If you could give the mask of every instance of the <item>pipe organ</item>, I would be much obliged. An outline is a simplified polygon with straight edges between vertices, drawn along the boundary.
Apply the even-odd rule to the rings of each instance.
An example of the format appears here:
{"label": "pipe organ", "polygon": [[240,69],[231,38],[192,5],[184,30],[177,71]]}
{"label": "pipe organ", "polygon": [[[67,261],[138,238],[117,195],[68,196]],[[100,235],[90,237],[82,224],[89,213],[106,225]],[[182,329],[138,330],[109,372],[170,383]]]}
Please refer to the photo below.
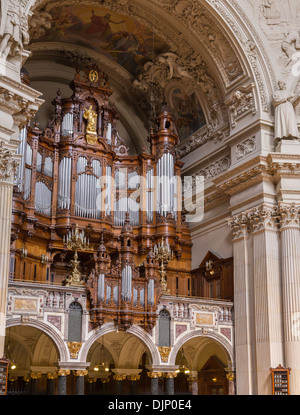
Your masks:
{"label": "pipe organ", "polygon": [[94,66],[77,71],[71,85],[73,92],[71,97],[63,98],[59,89],[53,102],[54,113],[44,130],[39,130],[38,123],[21,129],[18,152],[22,158],[16,174],[13,199],[11,262],[11,277],[17,279],[34,280],[47,283],[64,284],[70,271],[69,263],[72,259],[72,252],[67,250],[63,242],[68,232],[76,227],[85,232],[90,242],[90,249],[83,252],[78,251],[79,269],[90,300],[91,322],[96,325],[111,320],[125,329],[135,322],[148,330],[154,326],[156,319],[156,309],[161,293],[159,281],[159,269],[152,247],[164,237],[175,253],[175,258],[168,264],[167,281],[171,293],[187,295],[190,276],[191,243],[188,229],[181,211],[181,163],[176,153],[177,136],[173,117],[165,103],[161,107],[148,137],[150,152],[143,149],[136,155],[130,155],[125,142],[118,133],[118,113],[109,100],[112,93],[107,75]]}

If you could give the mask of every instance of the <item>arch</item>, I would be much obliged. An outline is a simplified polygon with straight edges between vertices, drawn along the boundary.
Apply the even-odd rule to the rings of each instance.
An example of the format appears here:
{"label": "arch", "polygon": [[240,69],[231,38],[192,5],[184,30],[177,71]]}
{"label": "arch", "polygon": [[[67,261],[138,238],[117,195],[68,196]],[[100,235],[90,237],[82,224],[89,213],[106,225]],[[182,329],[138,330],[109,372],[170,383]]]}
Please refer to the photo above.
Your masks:
{"label": "arch", "polygon": [[61,361],[68,361],[69,357],[69,353],[67,349],[66,345],[63,339],[54,329],[50,327],[50,325],[40,321],[31,319],[26,320],[26,325],[21,318],[15,318],[13,319],[8,319],[6,322],[6,326],[7,328],[15,326],[29,326],[40,330],[52,340],[57,350],[59,359]]}
{"label": "arch", "polygon": [[[141,328],[136,326],[131,326],[126,332],[135,336],[141,340],[149,350],[153,366],[160,364],[160,358],[159,353],[150,335]],[[90,349],[94,342],[98,340],[101,336],[113,332],[117,332],[113,323],[107,323],[100,328],[96,329],[91,332],[89,337],[84,344],[80,352],[80,361],[86,361],[88,353]]]}
{"label": "arch", "polygon": [[196,330],[189,333],[179,339],[174,345],[171,351],[169,359],[169,365],[175,365],[176,356],[183,345],[190,340],[198,337],[205,338],[209,338],[215,341],[224,351],[228,359],[228,366],[234,366],[234,356],[232,347],[222,336],[217,333],[213,332],[208,332],[203,334],[201,330]]}
{"label": "arch", "polygon": [[[143,1],[141,5],[129,6],[130,1],[111,5],[109,1],[105,3],[105,9],[110,9],[114,12],[131,18],[149,28],[150,22],[152,31],[163,39],[174,50],[178,50],[181,56],[188,57],[193,61],[200,53],[209,66],[211,72],[225,95],[227,88],[234,84],[245,81],[245,76],[256,80],[257,93],[260,103],[260,109],[267,111],[267,99],[274,86],[275,77],[274,64],[269,56],[269,52],[263,45],[261,41],[262,35],[251,22],[243,8],[234,0],[231,5],[224,1],[216,2],[209,1],[204,4],[197,2],[190,6],[188,13],[170,2],[165,2],[161,5],[155,4],[155,8],[151,1]],[[226,54],[235,58],[241,69],[239,77],[227,80],[233,75],[231,62],[226,66],[222,60],[222,56],[214,40],[206,34],[205,27],[209,27],[213,31],[226,43]],[[57,4],[62,8],[74,3],[70,0],[65,0],[57,3],[44,0],[31,0],[28,7],[33,14],[37,11],[43,10],[47,12]],[[93,4],[95,7],[95,2],[86,2],[85,5]],[[165,30],[166,25],[160,24],[163,20],[169,28]]]}

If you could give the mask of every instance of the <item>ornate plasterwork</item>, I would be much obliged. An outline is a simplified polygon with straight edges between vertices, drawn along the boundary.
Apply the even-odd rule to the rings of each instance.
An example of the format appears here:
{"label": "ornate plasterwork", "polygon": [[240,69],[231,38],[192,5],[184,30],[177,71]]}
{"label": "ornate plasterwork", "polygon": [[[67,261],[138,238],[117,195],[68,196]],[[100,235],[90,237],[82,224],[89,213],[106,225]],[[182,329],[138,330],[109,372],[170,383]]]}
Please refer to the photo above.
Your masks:
{"label": "ornate plasterwork", "polygon": [[67,345],[70,353],[70,357],[73,359],[77,359],[78,355],[79,352],[82,346],[82,343],[80,342],[67,342]]}
{"label": "ornate plasterwork", "polygon": [[13,183],[14,177],[19,163],[17,159],[15,159],[12,152],[5,147],[5,143],[2,141],[0,141],[0,180],[6,182]]}
{"label": "ornate plasterwork", "polygon": [[252,233],[269,230],[270,231],[277,231],[281,229],[295,227],[299,228],[300,211],[300,207],[294,204],[283,204],[281,203],[275,206],[269,206],[263,205],[240,213],[229,220],[228,223],[233,231],[233,240],[235,240],[244,237],[248,237]]}
{"label": "ornate plasterwork", "polygon": [[225,126],[215,131],[209,126],[205,126],[191,135],[191,136],[179,144],[177,151],[179,156],[183,157],[187,155],[192,151],[193,151],[206,143],[210,141],[214,141],[216,143],[223,140],[229,136],[229,127]]}
{"label": "ornate plasterwork", "polygon": [[171,347],[161,346],[159,346],[158,349],[159,352],[161,357],[162,362],[168,362],[169,355],[171,351]]}
{"label": "ornate plasterwork", "polygon": [[225,171],[229,169],[231,164],[231,160],[230,155],[227,155],[213,162],[206,167],[197,172],[197,176],[203,176],[205,180],[209,180]]}
{"label": "ornate plasterwork", "polygon": [[254,136],[252,137],[242,141],[241,143],[237,144],[236,149],[236,156],[237,160],[238,160],[244,157],[253,152],[256,148],[256,137]]}
{"label": "ornate plasterwork", "polygon": [[269,112],[271,109],[269,99],[272,94],[272,90],[276,82],[273,66],[268,55],[266,48],[253,25],[251,20],[239,3],[235,0],[226,1],[218,0],[207,0],[221,15],[231,29],[235,34],[248,58],[254,74],[260,98],[261,105],[264,112]]}
{"label": "ornate plasterwork", "polygon": [[228,107],[230,115],[231,123],[231,128],[235,128],[238,120],[244,117],[250,113],[254,116],[257,112],[254,100],[253,89],[254,85],[252,84],[246,87],[237,87],[233,92],[230,99],[227,102]]}
{"label": "ornate plasterwork", "polygon": [[[222,75],[226,85],[230,84],[234,80],[243,75],[243,69],[236,54],[226,36],[212,18],[207,11],[199,2],[191,2],[188,0],[176,0],[171,2],[167,1],[162,2],[163,7],[178,20],[184,23],[188,28],[192,32],[197,36],[210,54]],[[156,3],[162,3],[158,0],[155,0]]]}

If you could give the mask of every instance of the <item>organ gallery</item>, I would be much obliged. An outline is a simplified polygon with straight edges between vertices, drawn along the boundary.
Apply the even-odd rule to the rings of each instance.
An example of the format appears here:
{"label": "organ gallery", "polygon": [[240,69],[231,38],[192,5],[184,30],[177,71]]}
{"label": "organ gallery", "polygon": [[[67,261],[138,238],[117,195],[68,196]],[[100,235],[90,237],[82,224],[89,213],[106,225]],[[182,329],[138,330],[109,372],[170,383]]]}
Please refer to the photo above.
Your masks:
{"label": "organ gallery", "polygon": [[84,0],[2,0],[0,10],[0,395],[131,395],[174,395],[175,404],[179,395],[300,395],[299,325],[300,249],[300,124],[299,93],[300,7],[297,0]]}
{"label": "organ gallery", "polygon": [[175,291],[180,279],[182,294],[191,294],[191,243],[188,229],[181,211],[181,163],[175,150],[178,139],[173,117],[167,105],[163,103],[159,110],[153,127],[149,133],[150,153],[144,149],[139,155],[131,156],[117,129],[118,114],[109,101],[112,91],[109,84],[108,76],[96,67],[77,69],[71,86],[73,93],[71,97],[63,97],[59,90],[53,102],[54,112],[45,129],[41,131],[36,123],[23,129],[18,152],[22,157],[14,188],[12,232],[13,245],[11,250],[12,278],[17,280],[54,283],[69,286],[86,286],[91,321],[94,326],[113,321],[117,327],[125,329],[136,323],[150,332],[156,323],[158,301],[166,286],[161,285],[161,264],[154,250],[163,243],[173,255],[162,266],[168,266],[167,282],[169,293]]}

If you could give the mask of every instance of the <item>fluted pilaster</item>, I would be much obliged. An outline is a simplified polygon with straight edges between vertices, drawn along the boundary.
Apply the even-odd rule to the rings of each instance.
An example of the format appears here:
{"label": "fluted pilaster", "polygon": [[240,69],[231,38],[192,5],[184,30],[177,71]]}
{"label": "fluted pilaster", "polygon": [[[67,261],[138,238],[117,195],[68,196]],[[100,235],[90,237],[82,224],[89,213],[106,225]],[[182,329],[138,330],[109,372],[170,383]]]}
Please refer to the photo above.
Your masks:
{"label": "fluted pilaster", "polygon": [[285,360],[284,365],[291,368],[290,381],[290,393],[300,395],[300,328],[298,323],[300,315],[300,238],[299,215],[299,207],[292,205],[279,207],[278,211],[281,227],[281,242],[282,264],[282,284],[283,306],[283,322],[285,349]]}
{"label": "fluted pilaster", "polygon": [[255,330],[253,316],[253,267],[252,248],[250,238],[249,218],[243,213],[232,218],[228,225],[233,229],[233,246],[234,268],[234,290],[235,312],[235,340],[236,362],[236,372],[238,389],[237,394],[250,395],[255,393],[255,387],[254,380],[256,377],[256,369],[253,345],[255,341]]}

